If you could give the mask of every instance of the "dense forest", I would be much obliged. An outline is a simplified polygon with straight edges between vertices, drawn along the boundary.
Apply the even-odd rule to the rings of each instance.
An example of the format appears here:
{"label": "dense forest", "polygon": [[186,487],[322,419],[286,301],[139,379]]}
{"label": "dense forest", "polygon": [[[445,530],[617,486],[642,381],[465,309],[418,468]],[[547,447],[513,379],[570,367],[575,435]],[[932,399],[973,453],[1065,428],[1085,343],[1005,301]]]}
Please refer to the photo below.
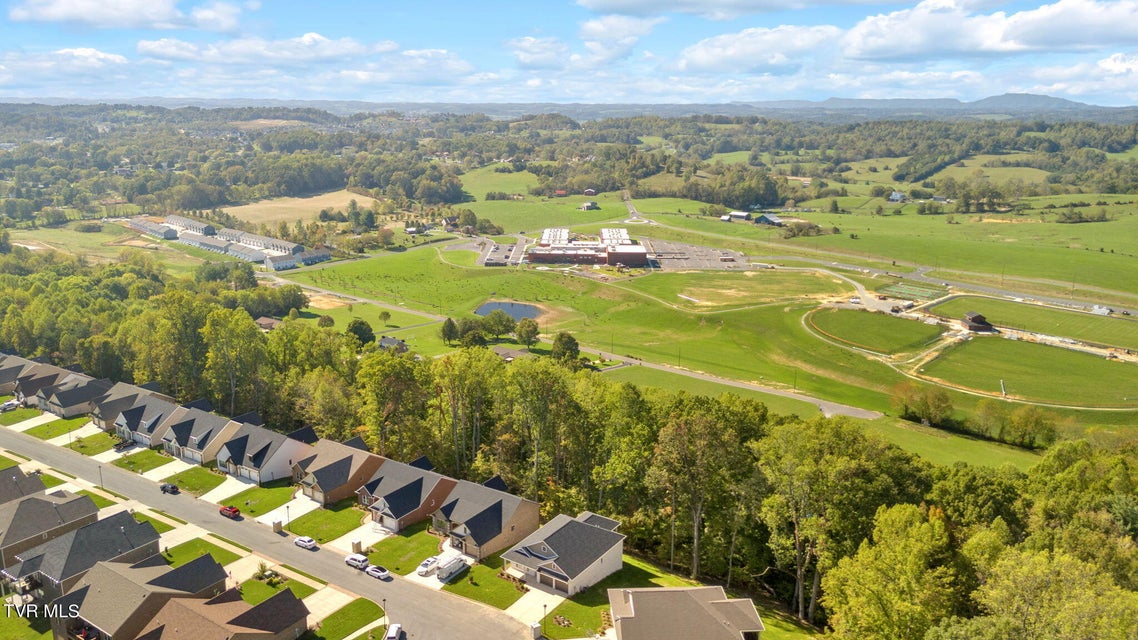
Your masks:
{"label": "dense forest", "polygon": [[[362,435],[373,450],[403,460],[426,454],[446,473],[477,480],[500,473],[517,492],[541,501],[543,516],[589,509],[620,519],[628,548],[697,577],[777,600],[802,621],[830,629],[833,637],[866,639],[1135,638],[1138,617],[1138,442],[1110,451],[1082,441],[1059,441],[1029,472],[967,465],[933,466],[839,419],[771,415],[763,404],[728,394],[714,398],[648,389],[612,381],[578,366],[572,357],[524,358],[508,364],[485,347],[467,346],[434,360],[379,350],[367,326],[336,327],[329,317],[313,324],[295,318],[307,301],[298,287],[260,288],[246,265],[203,265],[192,276],[173,278],[141,252],[125,251],[117,264],[96,266],[52,252],[31,252],[16,246],[0,257],[0,349],[80,366],[90,374],[141,383],[153,381],[183,402],[206,396],[227,415],[259,410],[281,432],[309,424],[328,439]],[[285,323],[266,335],[251,318],[264,314],[286,315]]]}
{"label": "dense forest", "polygon": [[[893,180],[970,203],[1000,203],[1015,197],[1077,192],[1138,193],[1138,160],[1112,155],[1132,149],[1138,142],[1138,125],[1110,125],[1081,122],[878,121],[844,125],[724,116],[618,118],[581,123],[556,115],[527,116],[508,121],[473,115],[406,116],[392,112],[338,116],[312,109],[255,108],[213,109],[119,106],[53,107],[0,104],[0,221],[10,227],[59,224],[71,218],[113,215],[122,203],[144,213],[206,211],[278,196],[298,196],[346,187],[381,199],[392,210],[459,205],[474,198],[462,184],[463,172],[503,160],[512,171],[528,170],[540,179],[532,193],[546,196],[558,191],[630,189],[636,197],[678,196],[732,208],[780,206],[788,202],[841,195],[848,163],[877,158],[904,157],[891,171]],[[938,171],[979,153],[998,157],[986,166],[1026,166],[1048,172],[1040,184],[927,180]],[[814,178],[811,184],[786,178],[767,164],[792,157],[789,175]],[[711,161],[715,153],[749,153],[749,162],[728,164]],[[648,180],[669,175],[679,180]]]}

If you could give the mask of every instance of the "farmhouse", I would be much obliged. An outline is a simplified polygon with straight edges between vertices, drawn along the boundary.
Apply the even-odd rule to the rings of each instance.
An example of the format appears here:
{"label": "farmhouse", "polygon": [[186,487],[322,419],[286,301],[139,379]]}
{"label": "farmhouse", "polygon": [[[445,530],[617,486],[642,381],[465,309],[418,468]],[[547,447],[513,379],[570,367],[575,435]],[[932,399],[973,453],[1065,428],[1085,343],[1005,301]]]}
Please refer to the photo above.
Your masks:
{"label": "farmhouse", "polygon": [[593,201],[586,201],[580,205],[579,210],[583,211],[596,210],[601,209],[597,202]]}
{"label": "farmhouse", "polygon": [[900,203],[908,201],[909,198],[904,192],[893,190],[887,199],[889,202]]}
{"label": "farmhouse", "polygon": [[589,188],[587,188],[583,190],[583,195],[588,196],[595,196],[596,194],[597,193],[595,189]]}
{"label": "farmhouse", "polygon": [[597,583],[607,576],[621,569],[624,535],[615,532],[619,525],[617,521],[586,511],[573,518],[559,513],[551,521],[501,555],[506,573],[524,581],[547,586],[560,593],[571,596]]}
{"label": "farmhouse", "polygon": [[539,507],[537,503],[511,494],[496,483],[500,478],[496,476],[482,485],[460,479],[441,507],[432,514],[433,529],[448,537],[452,547],[479,560],[516,543],[536,530],[539,525]]}
{"label": "farmhouse", "polygon": [[969,311],[964,316],[962,320],[965,329],[975,332],[991,332],[995,330],[983,315],[973,311]]}
{"label": "farmhouse", "polygon": [[362,439],[357,437],[343,443],[320,439],[312,447],[313,454],[294,463],[292,469],[294,478],[301,488],[304,495],[324,505],[328,505],[353,496],[376,472],[383,463],[385,459],[369,452]]}
{"label": "farmhouse", "polygon": [[381,336],[376,345],[381,349],[392,352],[396,354],[402,354],[407,352],[411,349],[404,340],[393,337]]}
{"label": "farmhouse", "polygon": [[759,640],[765,627],[751,599],[729,599],[721,586],[702,587],[609,589],[607,593],[617,640],[686,640],[694,637],[703,640]]}

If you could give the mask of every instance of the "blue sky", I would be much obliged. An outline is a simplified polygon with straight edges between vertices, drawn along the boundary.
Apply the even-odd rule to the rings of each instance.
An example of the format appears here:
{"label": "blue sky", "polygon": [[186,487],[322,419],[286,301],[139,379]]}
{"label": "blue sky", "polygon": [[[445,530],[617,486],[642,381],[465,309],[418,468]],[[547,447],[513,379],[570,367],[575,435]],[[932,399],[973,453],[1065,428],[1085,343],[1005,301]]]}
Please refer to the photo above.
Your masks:
{"label": "blue sky", "polygon": [[929,0],[915,4],[830,0],[488,0],[397,2],[390,0],[8,0],[0,16],[0,97],[64,97],[110,99],[147,96],[221,98],[342,99],[381,101],[684,103],[828,98],[953,97],[968,101],[1009,92],[1043,93],[1103,105],[1138,104],[1138,0],[1059,0],[1049,4],[987,0]]}

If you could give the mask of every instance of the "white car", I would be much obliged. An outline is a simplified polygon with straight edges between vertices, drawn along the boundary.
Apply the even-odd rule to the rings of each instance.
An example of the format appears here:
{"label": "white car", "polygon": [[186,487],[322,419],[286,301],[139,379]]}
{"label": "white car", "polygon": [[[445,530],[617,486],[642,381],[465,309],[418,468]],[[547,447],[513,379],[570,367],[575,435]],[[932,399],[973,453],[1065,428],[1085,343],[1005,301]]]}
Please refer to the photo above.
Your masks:
{"label": "white car", "polygon": [[382,566],[378,565],[370,565],[365,570],[366,574],[375,578],[385,580],[391,576],[388,570]]}
{"label": "white car", "polygon": [[423,576],[430,575],[437,568],[439,561],[438,556],[431,556],[421,562],[416,571],[418,575]]}
{"label": "white car", "polygon": [[400,640],[402,633],[402,629],[401,624],[397,623],[389,624],[387,631],[385,635],[385,640]]}
{"label": "white car", "polygon": [[317,547],[317,543],[313,538],[305,536],[295,538],[294,542],[297,546],[306,549],[314,549]]}
{"label": "white car", "polygon": [[361,570],[367,569],[369,565],[369,561],[367,557],[361,554],[351,554],[345,557],[345,563],[348,565]]}

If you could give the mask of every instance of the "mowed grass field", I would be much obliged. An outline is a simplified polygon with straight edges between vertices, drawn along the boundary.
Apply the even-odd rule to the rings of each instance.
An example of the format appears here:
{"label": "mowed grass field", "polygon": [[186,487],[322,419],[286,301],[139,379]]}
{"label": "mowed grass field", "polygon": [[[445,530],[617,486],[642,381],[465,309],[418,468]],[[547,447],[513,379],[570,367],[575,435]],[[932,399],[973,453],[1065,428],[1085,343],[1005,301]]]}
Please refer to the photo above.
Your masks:
{"label": "mowed grass field", "polygon": [[1138,365],[1116,361],[1056,347],[992,337],[973,339],[951,347],[921,368],[924,376],[940,380],[950,385],[996,395],[1000,394],[1000,381],[1003,380],[1009,397],[1023,400],[1081,407],[1117,407],[1138,408]]}
{"label": "mowed grass field", "polygon": [[1040,305],[980,296],[961,296],[929,308],[932,313],[947,318],[959,319],[969,311],[979,312],[996,325],[1129,349],[1138,349],[1138,320],[1122,317],[1099,316],[1084,312],[1070,311]]}
{"label": "mowed grass field", "polygon": [[815,272],[757,270],[744,272],[709,271],[705,272],[660,272],[628,280],[620,286],[652,296],[668,305],[691,311],[713,311],[746,307],[778,301],[793,300],[811,296],[838,296],[850,290],[848,285],[840,280]]}
{"label": "mowed grass field", "polygon": [[[184,250],[190,248],[139,234],[117,223],[102,223],[102,231],[89,233],[75,231],[73,223],[57,228],[43,227],[31,230],[17,229],[9,230],[12,243],[31,247],[35,249],[51,249],[67,254],[82,256],[93,262],[101,263],[118,262],[120,254],[125,250],[134,249],[142,252],[165,264],[168,270],[177,274],[185,273],[203,262],[202,258]],[[224,259],[220,255],[200,251],[204,255],[214,256],[218,260]]]}
{"label": "mowed grass field", "polygon": [[292,225],[299,219],[307,222],[317,217],[321,209],[330,208],[345,211],[348,207],[350,201],[354,199],[361,209],[370,208],[375,199],[345,190],[340,190],[303,198],[278,198],[261,201],[241,206],[224,208],[226,212],[242,220],[252,223],[274,225],[282,221]]}
{"label": "mowed grass field", "polygon": [[889,355],[918,350],[938,339],[943,332],[941,327],[881,313],[846,309],[829,308],[816,310],[807,317],[810,324],[829,338],[860,348]]}

